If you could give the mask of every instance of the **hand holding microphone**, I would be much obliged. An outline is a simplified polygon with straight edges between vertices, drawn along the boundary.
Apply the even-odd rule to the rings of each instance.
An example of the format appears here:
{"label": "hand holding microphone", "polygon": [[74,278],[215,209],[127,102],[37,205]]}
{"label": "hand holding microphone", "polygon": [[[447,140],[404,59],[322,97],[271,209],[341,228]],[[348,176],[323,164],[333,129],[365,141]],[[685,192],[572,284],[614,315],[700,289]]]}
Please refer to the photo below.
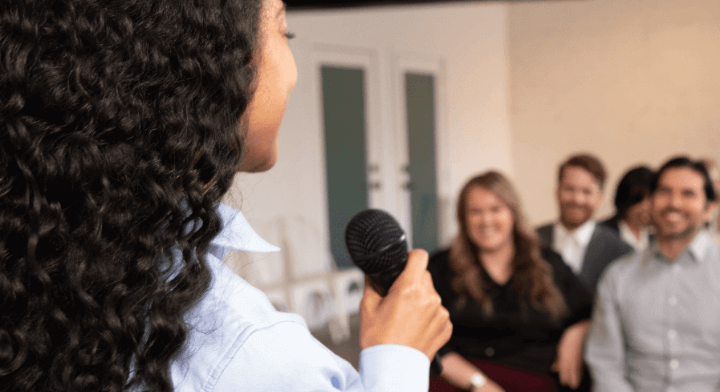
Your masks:
{"label": "hand holding microphone", "polygon": [[405,237],[397,222],[387,213],[379,210],[366,210],[357,214],[350,222],[346,230],[346,242],[350,255],[354,262],[366,275],[365,289],[361,305],[361,326],[360,343],[362,348],[380,344],[398,344],[415,348],[423,352],[434,362],[431,368],[431,376],[437,375],[440,370],[436,353],[450,338],[452,330],[448,312],[441,304],[440,298],[434,288],[430,274],[427,270],[428,256],[424,250],[414,250],[408,253]]}

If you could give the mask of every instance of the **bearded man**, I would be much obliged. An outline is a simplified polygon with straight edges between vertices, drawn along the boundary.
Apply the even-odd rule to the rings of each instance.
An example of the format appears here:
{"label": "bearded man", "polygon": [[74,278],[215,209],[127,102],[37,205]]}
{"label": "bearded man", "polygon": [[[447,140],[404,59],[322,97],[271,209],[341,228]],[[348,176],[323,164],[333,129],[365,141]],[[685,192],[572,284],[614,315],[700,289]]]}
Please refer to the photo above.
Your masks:
{"label": "bearded man", "polygon": [[651,218],[656,231],[655,239],[645,251],[619,260],[608,268],[599,285],[586,351],[586,360],[595,381],[595,390],[601,392],[690,391],[694,392],[717,391],[720,386],[720,277],[720,247],[705,228],[717,197],[711,179],[703,163],[684,157],[671,159],[660,168],[651,187]]}
{"label": "bearded man", "polygon": [[597,223],[593,218],[596,210],[603,201],[603,190],[606,178],[606,172],[603,165],[598,158],[589,154],[578,154],[570,157],[561,164],[558,171],[558,184],[556,193],[560,216],[558,221],[537,228],[540,241],[560,254],[565,262],[575,273],[590,295],[594,296],[596,286],[601,275],[610,262],[632,251],[631,247],[620,239],[611,229]]}

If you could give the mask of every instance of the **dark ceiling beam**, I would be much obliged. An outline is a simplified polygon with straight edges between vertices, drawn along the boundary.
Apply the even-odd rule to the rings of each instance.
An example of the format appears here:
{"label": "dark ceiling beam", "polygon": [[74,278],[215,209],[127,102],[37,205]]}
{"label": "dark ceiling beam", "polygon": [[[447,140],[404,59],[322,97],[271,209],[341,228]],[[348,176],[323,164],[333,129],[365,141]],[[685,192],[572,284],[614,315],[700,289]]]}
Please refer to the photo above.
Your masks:
{"label": "dark ceiling beam", "polygon": [[[436,4],[458,2],[468,2],[468,0],[285,0],[288,10],[336,9],[341,8],[374,7],[421,4],[436,3]],[[487,2],[493,0],[471,0],[477,2]],[[505,0],[508,1],[539,1],[537,0]]]}

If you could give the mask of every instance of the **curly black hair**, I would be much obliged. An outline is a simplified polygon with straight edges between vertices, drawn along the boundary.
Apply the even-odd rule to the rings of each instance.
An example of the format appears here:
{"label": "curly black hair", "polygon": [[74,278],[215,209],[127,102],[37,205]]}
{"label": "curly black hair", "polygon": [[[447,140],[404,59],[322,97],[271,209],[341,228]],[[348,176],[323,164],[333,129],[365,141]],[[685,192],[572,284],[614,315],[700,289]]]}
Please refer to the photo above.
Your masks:
{"label": "curly black hair", "polygon": [[[215,206],[229,187],[240,160],[243,129],[239,121],[253,94],[262,0],[2,0],[0,12],[0,384],[13,391],[172,391],[169,364],[182,348],[188,332],[182,316],[208,290],[210,274],[203,257],[212,238],[219,232],[221,222]],[[182,254],[179,266],[172,253]]]}

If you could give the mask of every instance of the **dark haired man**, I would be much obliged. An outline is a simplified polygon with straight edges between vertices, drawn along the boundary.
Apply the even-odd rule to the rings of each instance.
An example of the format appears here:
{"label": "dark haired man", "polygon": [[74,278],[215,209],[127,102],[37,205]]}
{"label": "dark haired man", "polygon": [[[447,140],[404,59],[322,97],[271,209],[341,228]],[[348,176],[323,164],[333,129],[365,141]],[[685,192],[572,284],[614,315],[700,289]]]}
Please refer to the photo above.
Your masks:
{"label": "dark haired man", "polygon": [[720,254],[720,247],[711,237],[704,227],[717,197],[706,168],[700,162],[683,157],[670,160],[660,168],[651,186],[651,217],[657,235],[648,249],[619,260],[608,268],[600,282],[586,352],[586,358],[598,392],[649,391],[716,391],[720,385]]}
{"label": "dark haired man", "polygon": [[558,173],[557,199],[560,213],[559,221],[538,228],[538,234],[541,242],[557,251],[576,274],[590,295],[594,295],[596,285],[601,274],[610,262],[632,251],[631,247],[625,243],[607,227],[597,224],[592,218],[603,199],[602,193],[606,177],[605,169],[599,159],[589,154],[578,154],[570,157],[561,164]]}

